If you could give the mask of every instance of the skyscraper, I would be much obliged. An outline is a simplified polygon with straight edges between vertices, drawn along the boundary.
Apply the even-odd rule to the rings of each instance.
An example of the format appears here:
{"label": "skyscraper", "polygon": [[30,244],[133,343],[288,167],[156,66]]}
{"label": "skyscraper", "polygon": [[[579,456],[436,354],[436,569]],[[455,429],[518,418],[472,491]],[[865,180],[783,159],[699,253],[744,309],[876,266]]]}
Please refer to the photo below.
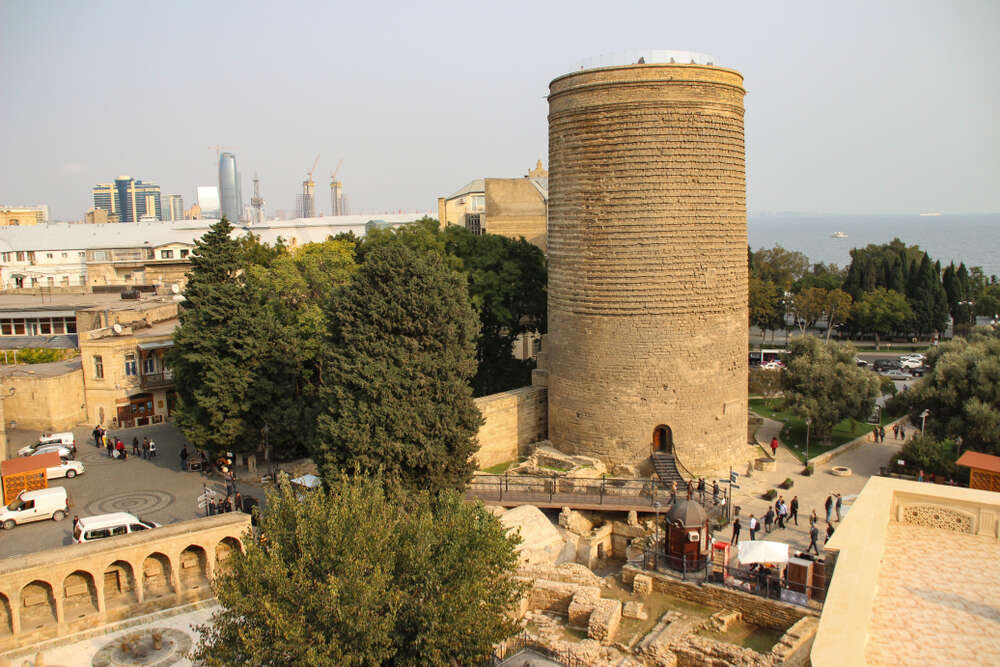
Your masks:
{"label": "skyscraper", "polygon": [[164,211],[163,220],[175,221],[184,219],[184,211],[182,194],[171,194],[167,196],[167,206],[164,207]]}
{"label": "skyscraper", "polygon": [[109,221],[134,222],[146,217],[162,220],[160,189],[158,185],[133,179],[128,175],[119,176],[113,183],[99,184],[92,189],[94,208],[108,211]]}
{"label": "skyscraper", "polygon": [[219,183],[218,190],[222,216],[231,222],[236,222],[241,219],[243,210],[240,187],[239,174],[237,168],[235,155],[229,152],[222,152],[219,158]]}

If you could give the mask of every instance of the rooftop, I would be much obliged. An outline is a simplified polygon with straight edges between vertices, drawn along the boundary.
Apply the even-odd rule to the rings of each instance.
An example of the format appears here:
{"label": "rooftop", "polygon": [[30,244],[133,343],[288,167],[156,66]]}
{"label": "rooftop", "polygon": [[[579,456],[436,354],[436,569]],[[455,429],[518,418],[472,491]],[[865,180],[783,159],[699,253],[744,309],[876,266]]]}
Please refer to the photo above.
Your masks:
{"label": "rooftop", "polygon": [[627,50],[602,54],[579,61],[570,71],[585,70],[605,67],[624,66],[638,64],[657,64],[704,65],[713,66],[717,64],[713,56],[698,52],[679,50],[644,49]]}
{"label": "rooftop", "polygon": [[1000,546],[997,517],[1000,513],[1000,494],[972,489],[875,477],[869,481],[825,549],[837,552],[836,567],[826,600],[811,658],[816,667],[850,664],[894,665],[961,664],[1000,664],[1000,616],[995,605],[1000,596]]}
{"label": "rooftop", "polygon": [[0,378],[5,379],[16,377],[57,377],[82,368],[80,356],[67,360],[35,364],[22,364],[7,366],[0,366]]}
{"label": "rooftop", "polygon": [[974,451],[968,450],[960,456],[956,464],[958,465],[993,472],[1000,473],[1000,457],[990,455]]}

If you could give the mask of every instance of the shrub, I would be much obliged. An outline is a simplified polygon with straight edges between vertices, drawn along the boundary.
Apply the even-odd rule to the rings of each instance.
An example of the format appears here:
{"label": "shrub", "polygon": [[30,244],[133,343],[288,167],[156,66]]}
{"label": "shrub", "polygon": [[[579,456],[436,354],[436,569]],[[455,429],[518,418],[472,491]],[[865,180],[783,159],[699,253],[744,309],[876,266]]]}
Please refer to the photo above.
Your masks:
{"label": "shrub", "polygon": [[810,464],[805,467],[802,473],[805,476],[812,476],[814,473],[814,466]]}
{"label": "shrub", "polygon": [[765,493],[763,494],[763,498],[767,500],[773,500],[777,497],[778,493],[775,489],[770,489]]}
{"label": "shrub", "polygon": [[794,485],[794,481],[790,478],[786,478],[780,485],[780,488],[785,489],[789,489]]}
{"label": "shrub", "polygon": [[955,464],[956,458],[956,447],[954,441],[950,440],[937,441],[931,435],[917,435],[907,442],[900,451],[896,458],[904,460],[903,469],[910,473],[915,474],[921,469],[928,475],[932,473],[943,478],[954,478],[958,476],[959,470]]}

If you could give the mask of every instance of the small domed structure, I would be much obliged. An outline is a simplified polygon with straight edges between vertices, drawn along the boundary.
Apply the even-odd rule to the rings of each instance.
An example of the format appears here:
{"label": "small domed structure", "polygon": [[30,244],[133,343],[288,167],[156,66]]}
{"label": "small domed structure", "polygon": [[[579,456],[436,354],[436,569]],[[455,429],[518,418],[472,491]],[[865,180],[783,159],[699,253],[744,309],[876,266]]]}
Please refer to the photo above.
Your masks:
{"label": "small domed structure", "polygon": [[672,569],[687,571],[696,570],[705,567],[705,561],[709,557],[710,541],[709,520],[706,512],[700,504],[693,500],[677,500],[665,516],[665,530],[666,538],[664,547],[667,555],[667,563]]}

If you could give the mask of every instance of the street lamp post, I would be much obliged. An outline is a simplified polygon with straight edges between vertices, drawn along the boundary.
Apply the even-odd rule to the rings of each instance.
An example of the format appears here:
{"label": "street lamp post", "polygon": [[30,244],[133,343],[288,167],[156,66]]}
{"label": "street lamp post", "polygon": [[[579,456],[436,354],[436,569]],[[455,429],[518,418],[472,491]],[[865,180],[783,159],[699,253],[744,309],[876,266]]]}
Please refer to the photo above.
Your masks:
{"label": "street lamp post", "polygon": [[808,470],[809,462],[809,438],[810,434],[811,418],[806,418],[805,423],[807,427],[806,441],[805,446],[805,464],[806,470]]}
{"label": "street lamp post", "polygon": [[662,506],[660,502],[656,501],[653,505],[655,516],[655,530],[654,553],[654,570],[658,572],[658,559],[659,537],[659,512]]}
{"label": "street lamp post", "polygon": [[926,419],[930,412],[927,408],[920,415],[922,420],[921,425],[921,435],[923,436],[924,434]]}

